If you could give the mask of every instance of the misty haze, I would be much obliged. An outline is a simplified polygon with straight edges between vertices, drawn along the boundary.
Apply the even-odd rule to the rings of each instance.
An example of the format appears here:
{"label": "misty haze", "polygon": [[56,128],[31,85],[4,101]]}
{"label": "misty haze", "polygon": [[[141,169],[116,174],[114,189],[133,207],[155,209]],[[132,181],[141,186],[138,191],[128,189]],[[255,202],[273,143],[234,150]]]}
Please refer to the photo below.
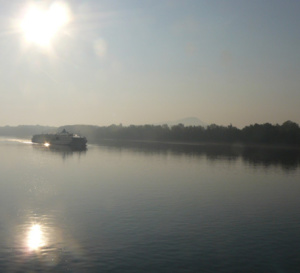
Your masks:
{"label": "misty haze", "polygon": [[1,2],[0,39],[0,155],[0,272],[225,272],[253,272],[258,273],[299,272],[300,174],[300,101],[299,84],[300,60],[299,49],[300,1],[173,0],[59,1],[54,0],[32,1],[10,0]]}

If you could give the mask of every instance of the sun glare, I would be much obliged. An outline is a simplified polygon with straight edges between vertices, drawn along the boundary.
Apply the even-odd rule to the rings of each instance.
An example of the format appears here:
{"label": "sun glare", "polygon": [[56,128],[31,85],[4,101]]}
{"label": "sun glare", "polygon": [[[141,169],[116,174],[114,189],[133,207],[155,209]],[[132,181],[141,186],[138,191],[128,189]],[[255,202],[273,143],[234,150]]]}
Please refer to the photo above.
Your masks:
{"label": "sun glare", "polygon": [[37,224],[36,224],[32,226],[29,231],[28,236],[27,244],[29,249],[32,250],[36,250],[43,246],[44,244],[43,233],[41,229],[41,226]]}
{"label": "sun glare", "polygon": [[70,15],[69,10],[66,4],[56,2],[52,4],[48,9],[44,9],[36,5],[29,7],[23,18],[21,22],[21,28],[26,40],[31,43],[41,46],[48,46],[55,35],[60,29],[70,21]]}

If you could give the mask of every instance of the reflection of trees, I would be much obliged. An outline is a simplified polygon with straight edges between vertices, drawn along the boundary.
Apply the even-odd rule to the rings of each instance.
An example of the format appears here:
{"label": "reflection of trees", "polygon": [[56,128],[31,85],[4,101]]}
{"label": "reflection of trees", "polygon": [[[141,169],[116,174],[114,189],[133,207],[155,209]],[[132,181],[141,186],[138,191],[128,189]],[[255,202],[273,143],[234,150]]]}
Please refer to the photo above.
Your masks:
{"label": "reflection of trees", "polygon": [[137,153],[152,154],[156,154],[180,156],[201,157],[205,156],[208,160],[213,161],[221,160],[234,161],[238,160],[240,158],[248,164],[255,166],[262,166],[266,168],[273,166],[279,166],[287,170],[293,170],[300,166],[300,150],[296,149],[272,148],[265,146],[230,145],[230,144],[225,145],[217,144],[199,144],[195,145],[187,144],[162,143],[156,142],[144,142],[122,141],[103,141],[102,144],[108,149],[121,151],[126,150]]}
{"label": "reflection of trees", "polygon": [[280,166],[285,169],[296,169],[300,164],[300,151],[291,149],[282,149],[260,148],[251,148],[247,147],[249,148],[245,148],[242,154],[244,161],[252,165],[259,165],[263,166],[267,168],[273,166]]}

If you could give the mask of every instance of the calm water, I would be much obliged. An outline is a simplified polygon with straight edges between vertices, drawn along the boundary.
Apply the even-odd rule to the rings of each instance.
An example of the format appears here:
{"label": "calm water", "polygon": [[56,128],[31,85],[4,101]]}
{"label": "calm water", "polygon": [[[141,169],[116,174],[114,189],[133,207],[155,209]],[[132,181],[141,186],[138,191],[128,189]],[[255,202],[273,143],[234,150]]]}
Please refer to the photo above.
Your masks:
{"label": "calm water", "polygon": [[16,140],[2,140],[0,142],[0,272],[300,272],[300,161],[298,152],[279,150],[244,150],[239,147],[216,148],[150,145],[109,145],[89,146],[87,151],[58,150]]}

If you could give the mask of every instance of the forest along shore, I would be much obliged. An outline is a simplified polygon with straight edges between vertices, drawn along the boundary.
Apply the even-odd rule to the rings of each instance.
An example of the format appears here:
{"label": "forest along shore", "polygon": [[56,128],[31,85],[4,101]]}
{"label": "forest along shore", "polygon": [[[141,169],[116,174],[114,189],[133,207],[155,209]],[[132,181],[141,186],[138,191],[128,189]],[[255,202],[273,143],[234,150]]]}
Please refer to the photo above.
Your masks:
{"label": "forest along shore", "polygon": [[229,144],[262,147],[295,148],[300,148],[300,126],[296,123],[291,121],[287,121],[280,125],[278,124],[273,125],[269,123],[250,125],[240,129],[231,125],[227,126],[212,124],[205,127],[201,126],[186,126],[180,124],[169,127],[168,125],[132,125],[128,126],[116,125],[105,126],[81,125],[67,125],[59,127],[22,125],[14,127],[8,126],[0,127],[0,136],[18,137],[25,138],[40,133],[54,133],[60,130],[65,129],[70,132],[85,136],[90,144],[92,143],[96,144],[105,141],[119,141],[159,143],[182,145],[227,145]]}

